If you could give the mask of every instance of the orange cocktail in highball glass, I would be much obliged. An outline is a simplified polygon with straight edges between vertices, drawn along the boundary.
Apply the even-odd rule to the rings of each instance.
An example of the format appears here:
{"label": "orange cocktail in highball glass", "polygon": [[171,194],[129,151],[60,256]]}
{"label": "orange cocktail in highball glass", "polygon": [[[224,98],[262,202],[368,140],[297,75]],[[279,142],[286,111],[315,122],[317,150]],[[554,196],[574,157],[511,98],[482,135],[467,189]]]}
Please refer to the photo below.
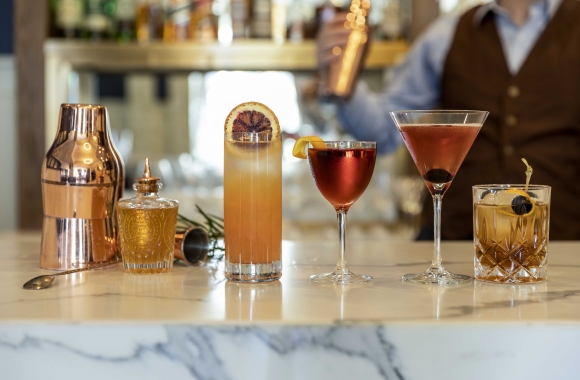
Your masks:
{"label": "orange cocktail in highball glass", "polygon": [[252,102],[242,104],[232,110],[227,120],[224,147],[224,206],[225,250],[225,275],[227,279],[235,281],[253,282],[272,281],[281,278],[282,205],[282,149],[277,118],[270,109],[259,103]]}

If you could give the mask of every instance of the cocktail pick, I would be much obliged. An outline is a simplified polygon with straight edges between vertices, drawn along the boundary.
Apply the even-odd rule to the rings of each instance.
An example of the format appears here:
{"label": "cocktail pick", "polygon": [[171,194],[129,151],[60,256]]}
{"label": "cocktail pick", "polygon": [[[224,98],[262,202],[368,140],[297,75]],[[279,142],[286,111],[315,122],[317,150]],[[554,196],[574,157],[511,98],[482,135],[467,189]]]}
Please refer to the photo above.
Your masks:
{"label": "cocktail pick", "polygon": [[526,193],[528,191],[528,187],[530,182],[531,176],[533,173],[533,168],[530,166],[525,158],[520,159],[523,161],[527,168],[525,174],[526,174],[526,178],[525,191]]}

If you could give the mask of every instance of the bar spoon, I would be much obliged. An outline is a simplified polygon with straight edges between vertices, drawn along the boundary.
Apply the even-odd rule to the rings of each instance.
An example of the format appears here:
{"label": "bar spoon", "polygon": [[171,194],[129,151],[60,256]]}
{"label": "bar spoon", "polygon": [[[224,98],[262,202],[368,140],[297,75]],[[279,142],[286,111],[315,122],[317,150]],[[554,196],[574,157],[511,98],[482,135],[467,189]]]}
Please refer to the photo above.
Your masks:
{"label": "bar spoon", "polygon": [[31,290],[39,290],[48,288],[54,281],[56,276],[66,275],[83,271],[86,271],[103,267],[115,264],[122,262],[119,260],[100,263],[98,264],[72,270],[57,273],[49,275],[44,275],[38,276],[26,282],[23,286],[24,289]]}

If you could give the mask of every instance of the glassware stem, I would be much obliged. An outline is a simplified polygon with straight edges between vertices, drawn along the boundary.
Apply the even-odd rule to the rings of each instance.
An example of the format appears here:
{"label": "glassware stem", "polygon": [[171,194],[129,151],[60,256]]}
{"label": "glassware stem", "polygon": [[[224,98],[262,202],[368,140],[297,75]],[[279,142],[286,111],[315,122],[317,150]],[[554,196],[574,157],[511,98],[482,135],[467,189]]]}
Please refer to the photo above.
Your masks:
{"label": "glassware stem", "polygon": [[434,215],[434,248],[432,257],[432,261],[431,270],[437,271],[441,269],[442,265],[441,253],[440,249],[441,237],[441,214],[443,194],[436,194],[433,195]]}
{"label": "glassware stem", "polygon": [[346,223],[347,211],[343,209],[337,209],[337,216],[338,228],[340,243],[341,248],[336,267],[335,272],[345,274],[346,272],[345,246]]}
{"label": "glassware stem", "polygon": [[338,229],[340,241],[340,251],[335,269],[332,272],[325,274],[314,275],[310,277],[310,281],[314,283],[325,284],[335,284],[346,285],[365,284],[372,281],[372,277],[370,276],[357,275],[351,272],[346,266],[346,259],[345,255],[346,249],[345,245],[346,235],[346,225],[347,209],[337,209],[337,215]]}
{"label": "glassware stem", "polygon": [[449,272],[443,267],[442,262],[440,246],[441,244],[441,215],[443,194],[433,194],[434,214],[434,245],[432,257],[432,263],[429,269],[424,272],[416,274],[408,274],[403,276],[403,281],[422,284],[454,285],[473,281],[470,276],[453,274]]}

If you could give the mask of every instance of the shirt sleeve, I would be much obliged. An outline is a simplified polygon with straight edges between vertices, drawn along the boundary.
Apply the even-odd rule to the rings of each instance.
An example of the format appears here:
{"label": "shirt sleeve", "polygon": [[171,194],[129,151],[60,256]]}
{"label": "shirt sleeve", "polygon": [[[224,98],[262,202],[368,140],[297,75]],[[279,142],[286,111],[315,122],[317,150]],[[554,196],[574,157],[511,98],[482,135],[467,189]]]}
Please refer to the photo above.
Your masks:
{"label": "shirt sleeve", "polygon": [[381,153],[389,153],[396,149],[402,142],[401,136],[388,112],[399,110],[433,109],[440,101],[440,88],[444,62],[451,45],[459,16],[454,15],[441,17],[428,27],[426,31],[413,45],[403,62],[395,70],[394,76],[389,86],[379,93],[373,93],[363,81],[359,82],[352,96],[348,102],[344,101],[338,103],[338,116],[345,130],[359,140],[377,141],[377,150]]}

